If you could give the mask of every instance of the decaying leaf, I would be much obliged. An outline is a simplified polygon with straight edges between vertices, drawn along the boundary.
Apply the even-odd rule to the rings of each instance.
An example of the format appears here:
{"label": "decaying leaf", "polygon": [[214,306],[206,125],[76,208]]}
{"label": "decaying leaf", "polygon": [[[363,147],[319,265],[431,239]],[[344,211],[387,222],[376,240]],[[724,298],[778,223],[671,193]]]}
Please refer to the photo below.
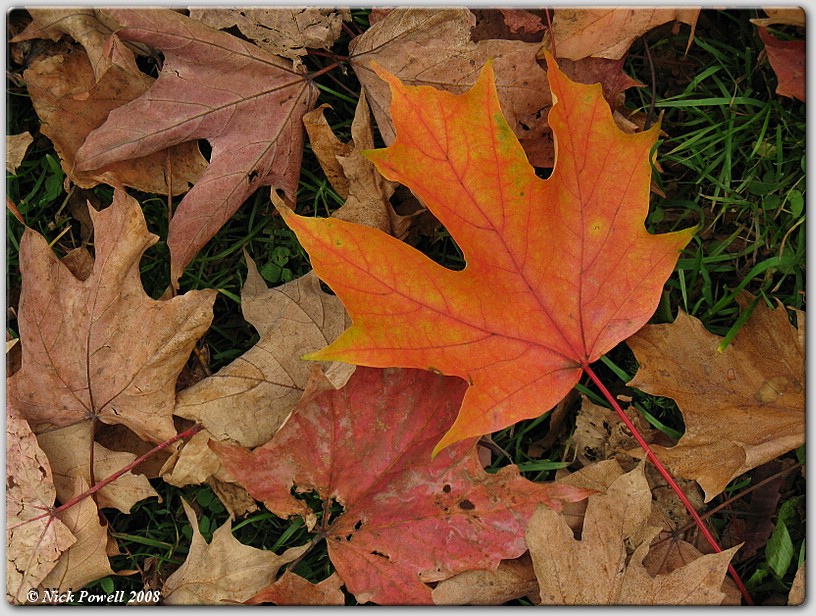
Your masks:
{"label": "decaying leaf", "polygon": [[8,173],[14,174],[22,163],[29,146],[33,141],[31,134],[27,131],[16,135],[6,135],[6,168]]}
{"label": "decaying leaf", "polygon": [[317,88],[299,72],[292,70],[291,63],[225,32],[218,31],[169,9],[115,9],[106,9],[124,27],[116,33],[123,40],[144,42],[164,52],[164,62],[158,79],[141,97],[110,112],[105,123],[91,134],[77,153],[76,168],[86,171],[156,152],[176,144],[206,138],[212,147],[210,163],[203,175],[181,202],[170,224],[168,243],[171,253],[171,279],[175,285],[187,264],[257,188],[272,185],[294,198],[300,171],[303,145],[302,115],[313,106]]}
{"label": "decaying leaf", "polygon": [[555,484],[536,484],[520,478],[516,466],[507,466],[495,474],[486,474],[477,458],[475,440],[455,444],[431,460],[431,451],[458,409],[466,384],[457,379],[415,370],[358,368],[344,387],[336,391],[325,379],[316,379],[291,417],[268,443],[250,452],[240,447],[211,443],[229,473],[278,516],[301,515],[306,517],[312,512],[291,493],[316,492],[323,499],[335,499],[346,510],[324,530],[331,560],[347,588],[361,602],[385,604],[431,603],[431,589],[424,583],[438,581],[465,570],[495,568],[502,559],[516,558],[527,549],[522,538],[528,515],[541,503],[560,509],[561,502],[582,499],[588,492]]}
{"label": "decaying leaf", "polygon": [[297,67],[301,57],[307,55],[307,48],[318,49],[330,49],[340,35],[343,21],[350,20],[350,10],[324,7],[272,8],[194,8],[190,10],[190,17],[199,20],[213,28],[225,30],[236,25],[242,34],[270,53],[294,60]]}
{"label": "decaying leaf", "polygon": [[614,481],[604,494],[590,496],[580,540],[573,538],[573,532],[559,513],[542,507],[531,518],[527,533],[527,540],[540,588],[541,602],[545,605],[719,605],[725,597],[721,589],[729,562],[737,548],[701,557],[668,574],[651,576],[643,565],[650,543],[661,528],[648,525],[651,512],[651,495],[641,466]]}
{"label": "decaying leaf", "polygon": [[[258,272],[254,262],[246,254],[247,276],[242,292],[242,310],[244,317],[259,331],[260,339],[253,348],[212,376],[179,393],[174,413],[181,417],[201,422],[216,439],[233,441],[250,448],[267,442],[289,415],[302,394],[314,364],[301,359],[304,354],[316,351],[337,338],[349,323],[345,309],[337,298],[322,291],[317,277],[312,273],[270,290]],[[329,368],[330,363],[324,363],[323,368]]]}
{"label": "decaying leaf", "polygon": [[[689,47],[693,39],[696,22],[700,12],[700,8],[658,8],[636,7],[614,8],[575,8],[561,7],[554,11],[553,30],[558,57],[574,60],[578,60],[589,57],[596,57],[616,60],[624,57],[634,40],[656,27],[672,21],[688,24],[691,28],[688,41]],[[549,49],[549,42],[545,37],[544,42]]]}
{"label": "decaying leaf", "polygon": [[378,367],[397,366],[426,369],[462,377],[470,384],[457,420],[435,451],[461,439],[486,434],[550,410],[577,382],[584,368],[645,324],[656,308],[663,285],[694,229],[653,236],[644,227],[651,171],[650,154],[658,129],[632,135],[624,134],[616,127],[599,87],[571,82],[550,58],[549,79],[559,102],[548,117],[559,144],[559,160],[549,180],[539,179],[501,113],[490,64],[486,65],[478,82],[465,94],[455,95],[428,87],[408,87],[380,67],[376,70],[392,89],[391,115],[398,132],[394,145],[367,153],[384,177],[407,185],[440,220],[461,248],[468,266],[462,271],[448,270],[412,248],[377,230],[336,220],[301,217],[282,207],[282,214],[308,252],[315,271],[333,290],[348,309],[354,325],[326,349],[307,357],[318,360],[333,360]]}
{"label": "decaying leaf", "polygon": [[806,565],[804,562],[796,572],[788,597],[788,605],[797,606],[803,605],[805,600],[806,578]]}
{"label": "decaying leaf", "polygon": [[[395,132],[388,110],[391,98],[389,88],[373,71],[371,62],[375,61],[407,84],[432,86],[456,93],[464,92],[476,82],[481,67],[489,60],[493,61],[501,109],[533,165],[540,167],[552,167],[554,158],[552,135],[546,118],[552,102],[546,71],[538,64],[536,56],[542,45],[538,42],[489,38],[474,43],[476,17],[470,10],[463,8],[441,9],[415,8],[397,8],[350,43],[351,63],[364,89],[381,134],[387,146],[394,142]],[[571,78],[587,83],[603,82],[606,99],[613,105],[621,92],[638,83],[623,74],[620,63],[592,58],[590,62],[574,63],[566,60],[561,64]]]}
{"label": "decaying leaf", "polygon": [[31,522],[54,506],[56,494],[50,464],[27,423],[7,400],[6,405],[6,580],[6,600],[12,604],[26,603],[28,591],[36,588],[55,566],[61,555],[76,542],[76,538],[60,519],[47,517]]}
{"label": "decaying leaf", "polygon": [[764,305],[757,305],[749,319],[729,346],[722,353],[718,349],[721,339],[705,330],[701,322],[681,311],[673,324],[647,326],[627,341],[641,367],[629,385],[652,394],[675,398],[684,418],[687,431],[674,448],[654,447],[655,452],[675,475],[696,480],[706,493],[706,503],[723,491],[731,480],[743,473],[800,446],[805,438],[804,312],[797,312],[798,329],[789,324],[786,310],[780,306],[773,310]]}
{"label": "decaying leaf", "polygon": [[278,605],[311,605],[318,606],[345,605],[345,597],[341,589],[342,581],[336,572],[324,580],[316,584],[309,581],[287,569],[282,576],[268,587],[245,602],[250,605],[255,605],[263,603],[272,603]]}
{"label": "decaying leaf", "polygon": [[759,35],[765,46],[769,61],[778,81],[776,90],[777,94],[797,99],[804,102],[806,94],[805,80],[806,72],[806,46],[804,40],[783,41],[778,39],[769,33],[765,27],[759,27]]}
{"label": "decaying leaf", "polygon": [[30,228],[25,231],[20,248],[20,264],[23,281],[17,317],[23,349],[21,369],[8,379],[8,395],[37,432],[49,426],[65,426],[94,420],[127,426],[143,440],[159,443],[176,435],[171,417],[175,402],[175,382],[195,343],[210,325],[215,290],[191,291],[167,301],[155,301],[146,295],[141,284],[139,264],[143,254],[159,238],[148,232],[139,204],[122,190],[116,190],[112,206],[100,212],[90,209],[94,223],[96,258],[92,275],[81,282],[59,261],[45,239]]}
{"label": "decaying leaf", "polygon": [[240,603],[247,600],[273,581],[280,567],[292,561],[305,551],[308,545],[288,549],[280,556],[271,551],[254,548],[241,543],[232,535],[230,519],[215,531],[208,545],[199,531],[195,514],[186,502],[182,501],[184,509],[193,530],[192,543],[186,560],[166,581],[163,588],[163,601],[165,605],[207,605]]}
{"label": "decaying leaf", "polygon": [[[107,526],[100,523],[98,508],[92,498],[85,498],[73,506],[58,514],[58,518],[71,532],[78,539],[67,551],[62,554],[56,566],[41,583],[41,589],[56,589],[60,592],[73,589],[80,589],[96,580],[113,574],[107,554],[108,536]],[[75,495],[88,491],[89,486],[82,477],[78,477],[72,491]]]}

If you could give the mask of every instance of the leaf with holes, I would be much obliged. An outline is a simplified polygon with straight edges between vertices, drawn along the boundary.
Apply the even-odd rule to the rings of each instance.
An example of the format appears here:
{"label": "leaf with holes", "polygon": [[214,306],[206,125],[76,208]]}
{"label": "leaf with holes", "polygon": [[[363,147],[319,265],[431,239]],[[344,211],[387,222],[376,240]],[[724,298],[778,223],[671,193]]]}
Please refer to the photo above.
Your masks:
{"label": "leaf with holes", "polygon": [[432,370],[464,378],[469,384],[459,416],[436,450],[462,439],[495,431],[523,419],[537,417],[551,408],[577,383],[583,368],[642,327],[655,311],[664,283],[693,230],[651,236],[645,229],[651,171],[650,154],[658,129],[628,136],[617,128],[599,87],[571,82],[548,57],[550,86],[558,101],[548,117],[558,143],[558,160],[549,180],[538,179],[500,109],[489,63],[476,84],[465,94],[455,95],[428,87],[410,87],[380,68],[379,75],[391,85],[391,113],[398,137],[390,147],[367,153],[385,178],[407,184],[447,228],[464,253],[467,268],[451,272],[410,247],[377,230],[336,220],[301,217],[278,205],[309,254],[316,273],[340,296],[354,323],[337,341],[309,358],[341,361],[377,367],[398,366]]}
{"label": "leaf with holes", "polygon": [[527,549],[523,537],[528,519],[540,502],[560,510],[561,502],[580,500],[589,492],[556,484],[533,483],[520,477],[516,466],[505,467],[495,474],[486,474],[478,460],[474,440],[452,446],[431,461],[431,450],[455,415],[466,386],[460,380],[415,370],[358,368],[344,388],[336,390],[318,373],[290,419],[269,442],[251,452],[241,447],[211,442],[228,472],[257,499],[278,516],[300,515],[307,517],[315,515],[293,493],[316,492],[324,501],[337,500],[346,510],[324,529],[331,561],[348,589],[361,603],[399,604],[432,603],[431,589],[425,582],[435,582],[469,569],[495,569],[501,560],[520,556]]}

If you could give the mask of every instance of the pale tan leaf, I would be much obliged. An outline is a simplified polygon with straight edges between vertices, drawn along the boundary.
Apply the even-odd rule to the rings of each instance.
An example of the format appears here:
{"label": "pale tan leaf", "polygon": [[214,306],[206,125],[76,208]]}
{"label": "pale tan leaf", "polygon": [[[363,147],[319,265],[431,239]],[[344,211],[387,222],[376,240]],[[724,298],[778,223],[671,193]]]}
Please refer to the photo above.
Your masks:
{"label": "pale tan leaf", "polygon": [[634,470],[616,479],[604,494],[590,495],[580,540],[576,540],[563,515],[542,507],[531,518],[527,534],[527,540],[539,585],[542,604],[589,605],[720,604],[725,597],[721,590],[729,562],[737,548],[699,558],[667,574],[654,576],[648,573],[643,565],[650,543],[661,528],[650,525],[651,496],[641,464]]}
{"label": "pale tan leaf", "polygon": [[165,605],[212,605],[244,602],[270,584],[275,578],[279,568],[304,553],[308,545],[288,549],[280,556],[270,551],[253,548],[239,542],[232,534],[229,520],[214,532],[211,543],[207,544],[199,531],[195,514],[186,502],[182,501],[188,519],[193,528],[192,543],[186,560],[165,582],[163,593]]}
{"label": "pale tan leaf", "polygon": [[216,440],[231,439],[246,447],[255,447],[269,440],[287,417],[301,396],[314,363],[301,360],[302,355],[320,349],[338,337],[349,324],[345,310],[337,298],[322,291],[317,277],[312,273],[270,290],[247,255],[248,274],[242,292],[242,309],[245,319],[254,325],[261,337],[253,348],[214,375],[179,393],[175,414],[202,423]]}
{"label": "pale tan leaf", "polygon": [[806,577],[805,570],[806,564],[802,563],[795,575],[788,597],[788,605],[800,606],[804,604],[805,599]]}
{"label": "pale tan leaf", "polygon": [[603,58],[617,60],[625,55],[633,41],[652,29],[670,21],[676,21],[690,25],[689,46],[693,38],[694,31],[700,8],[664,8],[628,7],[626,8],[559,8],[554,12],[553,25],[556,49],[560,59],[578,60],[589,57]]}
{"label": "pale tan leaf", "polygon": [[179,487],[204,483],[209,477],[217,473],[221,467],[220,458],[207,446],[211,435],[205,428],[189,439],[183,446],[166,464],[161,473],[162,479],[169,484]]}
{"label": "pale tan leaf", "polygon": [[308,135],[312,150],[329,182],[334,190],[341,198],[346,199],[349,193],[349,182],[337,157],[349,155],[354,147],[350,144],[345,144],[337,138],[325,117],[324,110],[332,108],[327,104],[323,104],[304,115],[303,121]]}
{"label": "pale tan leaf", "polygon": [[496,570],[467,571],[454,576],[437,584],[431,593],[435,605],[499,605],[515,599],[536,593],[538,589],[538,584],[529,555],[525,553],[518,559],[502,561]]}
{"label": "pale tan leaf", "polygon": [[648,325],[627,341],[641,367],[629,385],[652,394],[675,398],[684,418],[687,432],[673,448],[653,447],[656,453],[675,475],[697,481],[706,493],[706,503],[721,492],[732,479],[801,445],[805,437],[804,313],[797,313],[798,329],[789,324],[786,310],[780,306],[773,310],[760,303],[730,345],[721,353],[718,349],[721,339],[706,331],[701,322],[681,311],[673,325]]}
{"label": "pale tan leaf", "polygon": [[[92,424],[87,421],[74,425],[48,431],[38,435],[38,440],[52,465],[57,496],[61,502],[66,502],[78,494],[73,492],[77,477],[80,476],[90,485],[90,451],[92,440]],[[115,508],[125,513],[129,513],[133,505],[140,500],[158,495],[144,475],[128,472],[112,483],[99,490],[96,495],[97,502],[100,508]],[[112,451],[94,441],[94,481],[99,482],[131,463],[137,457],[133,453]]]}
{"label": "pale tan leaf", "polygon": [[800,7],[791,7],[787,8],[781,7],[763,7],[763,11],[766,13],[767,17],[750,19],[751,23],[761,27],[766,27],[772,25],[787,25],[800,27],[804,28],[806,24],[805,13],[804,9]]}
{"label": "pale tan leaf", "polygon": [[18,604],[26,602],[28,591],[36,588],[56,565],[60,555],[76,542],[76,538],[61,520],[47,517],[31,522],[53,507],[56,495],[50,464],[27,423],[7,400],[6,407],[6,538],[6,598],[9,603]]}
{"label": "pale tan leaf", "polygon": [[[57,565],[41,583],[41,589],[57,589],[61,592],[66,590],[79,589],[98,579],[114,574],[107,557],[108,543],[107,527],[100,523],[98,510],[92,498],[84,498],[77,504],[58,514],[58,518],[69,528],[77,540],[60,558]],[[88,490],[89,485],[79,476],[71,491],[75,494],[80,494]]]}
{"label": "pale tan leaf", "polygon": [[6,168],[8,173],[15,174],[24,159],[29,146],[34,141],[31,135],[28,131],[15,135],[6,135]]}

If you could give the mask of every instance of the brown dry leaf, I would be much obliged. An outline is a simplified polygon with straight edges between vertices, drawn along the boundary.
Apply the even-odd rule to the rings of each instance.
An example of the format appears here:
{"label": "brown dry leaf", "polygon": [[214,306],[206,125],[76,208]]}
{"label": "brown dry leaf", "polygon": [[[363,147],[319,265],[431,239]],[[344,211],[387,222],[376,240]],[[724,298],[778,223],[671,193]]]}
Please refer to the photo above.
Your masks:
{"label": "brown dry leaf", "polygon": [[[532,165],[550,168],[553,164],[553,145],[547,117],[552,101],[546,71],[537,63],[536,54],[542,45],[518,40],[488,39],[473,42],[477,17],[465,8],[445,9],[392,9],[388,15],[350,43],[351,63],[363,86],[382,137],[387,145],[394,141],[394,130],[389,116],[390,93],[388,85],[373,72],[370,61],[375,61],[409,85],[430,85],[460,94],[472,86],[485,62],[492,58],[502,111],[522,144]],[[570,78],[587,83],[602,82],[605,96],[615,109],[620,92],[638,83],[622,74],[621,64],[605,60],[594,59],[584,63],[561,62],[561,68]]]}
{"label": "brown dry leaf", "polygon": [[6,164],[7,172],[14,175],[24,159],[29,146],[34,141],[31,135],[28,131],[15,135],[6,135]]}
{"label": "brown dry leaf", "polygon": [[[195,141],[175,146],[166,150],[128,161],[115,162],[93,171],[79,171],[74,168],[75,154],[92,130],[102,125],[110,111],[139,96],[150,87],[154,80],[138,71],[136,75],[117,64],[106,71],[100,80],[96,82],[91,64],[87,56],[78,49],[71,53],[51,56],[36,61],[23,73],[34,106],[41,121],[41,132],[53,142],[67,176],[80,187],[89,188],[101,183],[115,185],[120,183],[148,193],[166,194],[169,190],[166,172],[169,163],[172,170],[172,194],[183,194],[196,181],[207,167],[207,162],[201,155]],[[135,70],[135,62],[131,56],[130,60]]]}
{"label": "brown dry leaf", "polygon": [[302,62],[301,57],[307,55],[307,48],[329,50],[341,34],[343,21],[350,21],[351,17],[350,10],[320,7],[308,8],[304,7],[292,8],[246,8],[195,8],[190,10],[189,16],[217,29],[227,29],[236,25],[242,34],[262,48],[274,54],[294,60],[296,68]]}
{"label": "brown dry leaf", "polygon": [[437,584],[431,593],[435,605],[499,605],[515,599],[536,593],[538,589],[538,584],[529,554],[526,553],[517,559],[502,561],[496,570],[468,571],[454,576]]}
{"label": "brown dry leaf", "polygon": [[191,291],[167,301],[154,301],[144,293],[140,277],[140,263],[143,253],[159,239],[147,231],[140,205],[122,190],[115,191],[113,204],[101,212],[90,211],[94,221],[96,257],[92,276],[81,282],[59,261],[44,238],[30,229],[25,230],[20,249],[20,266],[23,280],[18,317],[23,354],[22,368],[8,379],[8,395],[38,433],[50,427],[100,420],[105,423],[126,425],[143,440],[159,443],[177,434],[171,417],[175,402],[175,382],[195,343],[211,324],[215,290]]}
{"label": "brown dry leaf", "polygon": [[508,9],[498,8],[505,22],[511,33],[522,33],[531,34],[543,31],[547,28],[542,22],[541,17],[529,11],[521,9]]}
{"label": "brown dry leaf", "polygon": [[323,169],[338,194],[346,199],[344,205],[333,213],[331,217],[374,227],[401,239],[407,235],[410,218],[396,215],[389,201],[398,183],[384,179],[371,162],[363,155],[363,151],[375,148],[368,103],[363,91],[359,98],[351,128],[352,140],[351,144],[344,144],[337,139],[323,115],[324,105],[310,113],[304,120],[313,148]]}
{"label": "brown dry leaf", "polygon": [[[603,58],[617,60],[624,57],[633,41],[652,29],[670,21],[677,21],[692,26],[687,47],[691,44],[700,8],[658,8],[630,7],[626,8],[559,8],[554,11],[553,28],[556,49],[559,59],[578,60],[589,57]],[[549,49],[549,43],[545,38],[545,47]]]}
{"label": "brown dry leaf", "polygon": [[193,529],[193,537],[187,559],[166,581],[163,588],[164,605],[207,605],[244,602],[272,582],[281,566],[292,561],[306,551],[308,545],[288,549],[280,556],[268,550],[256,549],[241,543],[232,535],[230,519],[215,531],[211,541],[208,545],[199,531],[195,513],[186,502],[182,501],[188,519]]}
{"label": "brown dry leaf", "polygon": [[[312,273],[275,288],[268,288],[251,258],[246,256],[248,269],[246,281],[242,290],[242,311],[245,319],[258,329],[260,339],[253,348],[214,375],[179,393],[174,414],[203,424],[216,440],[233,440],[246,447],[255,447],[269,440],[301,397],[314,363],[300,360],[304,354],[321,349],[339,336],[351,324],[339,299],[322,291],[317,277]],[[332,365],[324,362],[324,368]]]}
{"label": "brown dry leaf", "polygon": [[804,604],[805,599],[806,577],[806,563],[803,563],[796,572],[788,597],[788,605],[800,606]]}
{"label": "brown dry leaf", "polygon": [[76,542],[76,538],[65,524],[58,519],[46,517],[35,521],[28,521],[43,514],[54,505],[56,495],[50,464],[26,421],[22,419],[7,398],[6,407],[6,552],[6,600],[12,604],[24,603],[29,590],[37,588],[41,582],[56,565],[60,555]]}
{"label": "brown dry leaf", "polygon": [[766,27],[772,25],[790,25],[804,28],[806,24],[804,8],[798,7],[782,8],[780,7],[763,7],[763,11],[766,13],[767,17],[750,19],[749,21],[754,24],[761,27]]}
{"label": "brown dry leaf", "polygon": [[527,533],[527,541],[540,588],[542,605],[668,605],[695,604],[719,605],[726,596],[720,590],[736,547],[718,554],[706,555],[666,575],[650,576],[643,564],[651,542],[660,529],[649,524],[651,513],[651,494],[641,466],[616,479],[604,494],[590,496],[580,540],[576,540],[563,515],[542,507],[531,518]]}
{"label": "brown dry leaf", "polygon": [[141,74],[132,59],[132,55],[113,34],[118,26],[102,10],[71,8],[28,8],[28,12],[33,20],[24,31],[12,39],[13,42],[42,38],[58,41],[65,33],[84,47],[88,56],[96,81],[100,80],[104,74],[111,66],[116,65],[126,69],[133,77],[138,78]]}
{"label": "brown dry leaf", "polygon": [[278,605],[309,605],[320,606],[345,604],[345,597],[340,588],[344,584],[336,572],[326,579],[316,584],[310,582],[287,569],[281,577],[266,588],[245,602],[250,605],[255,605],[263,603],[272,603]]}
{"label": "brown dry leaf", "polygon": [[717,351],[721,339],[706,331],[701,322],[681,311],[673,324],[648,325],[627,341],[641,367],[629,385],[655,395],[672,397],[677,403],[685,419],[686,432],[674,448],[656,446],[652,449],[676,476],[696,480],[706,492],[706,503],[723,491],[730,481],[741,474],[800,446],[805,437],[804,313],[797,311],[798,329],[791,326],[785,309],[780,306],[774,310],[759,304],[731,344],[723,352]]}
{"label": "brown dry leaf", "polygon": [[[84,498],[77,504],[58,514],[57,518],[69,528],[77,540],[60,558],[57,565],[41,583],[40,589],[57,589],[61,592],[72,589],[80,589],[96,580],[113,574],[107,555],[108,539],[107,527],[100,524],[98,509],[92,498]],[[89,486],[82,478],[78,477],[71,493],[80,494],[88,490]]]}
{"label": "brown dry leaf", "polygon": [[[83,422],[78,424],[44,432],[38,435],[39,443],[52,465],[55,485],[59,502],[66,502],[78,494],[73,492],[77,476],[81,476],[88,485],[92,481],[89,473],[90,461],[90,449],[93,439],[91,422]],[[140,500],[158,495],[144,475],[129,472],[97,492],[96,497],[99,508],[115,508],[125,513],[129,513],[133,505]],[[112,451],[93,441],[94,451],[94,481],[98,482],[110,476],[136,459],[134,453]]]}
{"label": "brown dry leaf", "polygon": [[207,443],[212,436],[206,429],[202,429],[184,444],[165,465],[161,472],[162,479],[167,483],[179,487],[204,483],[209,477],[217,473],[222,467],[219,459],[209,448]]}

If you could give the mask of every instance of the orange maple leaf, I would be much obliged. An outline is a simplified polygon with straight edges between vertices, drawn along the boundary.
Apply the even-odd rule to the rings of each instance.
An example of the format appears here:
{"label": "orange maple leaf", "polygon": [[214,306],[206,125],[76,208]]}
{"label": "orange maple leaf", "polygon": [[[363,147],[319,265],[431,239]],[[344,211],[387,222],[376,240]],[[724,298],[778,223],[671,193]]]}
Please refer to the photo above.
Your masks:
{"label": "orange maple leaf", "polygon": [[354,324],[330,346],[306,357],[378,367],[398,366],[427,369],[461,377],[471,383],[456,421],[433,452],[465,438],[485,434],[548,411],[578,382],[583,369],[643,326],[655,311],[663,285],[695,229],[651,236],[642,224],[648,211],[651,151],[659,128],[630,136],[616,127],[600,86],[572,83],[548,56],[549,80],[556,104],[548,115],[557,146],[557,162],[549,180],[539,179],[500,110],[491,63],[486,64],[473,88],[460,96],[425,86],[406,86],[382,68],[374,68],[391,87],[391,114],[398,137],[390,147],[366,152],[384,177],[407,185],[441,221],[461,248],[468,266],[461,272],[448,270],[411,247],[379,231],[338,220],[301,217],[282,207],[283,216],[309,254],[315,271],[343,301]]}

